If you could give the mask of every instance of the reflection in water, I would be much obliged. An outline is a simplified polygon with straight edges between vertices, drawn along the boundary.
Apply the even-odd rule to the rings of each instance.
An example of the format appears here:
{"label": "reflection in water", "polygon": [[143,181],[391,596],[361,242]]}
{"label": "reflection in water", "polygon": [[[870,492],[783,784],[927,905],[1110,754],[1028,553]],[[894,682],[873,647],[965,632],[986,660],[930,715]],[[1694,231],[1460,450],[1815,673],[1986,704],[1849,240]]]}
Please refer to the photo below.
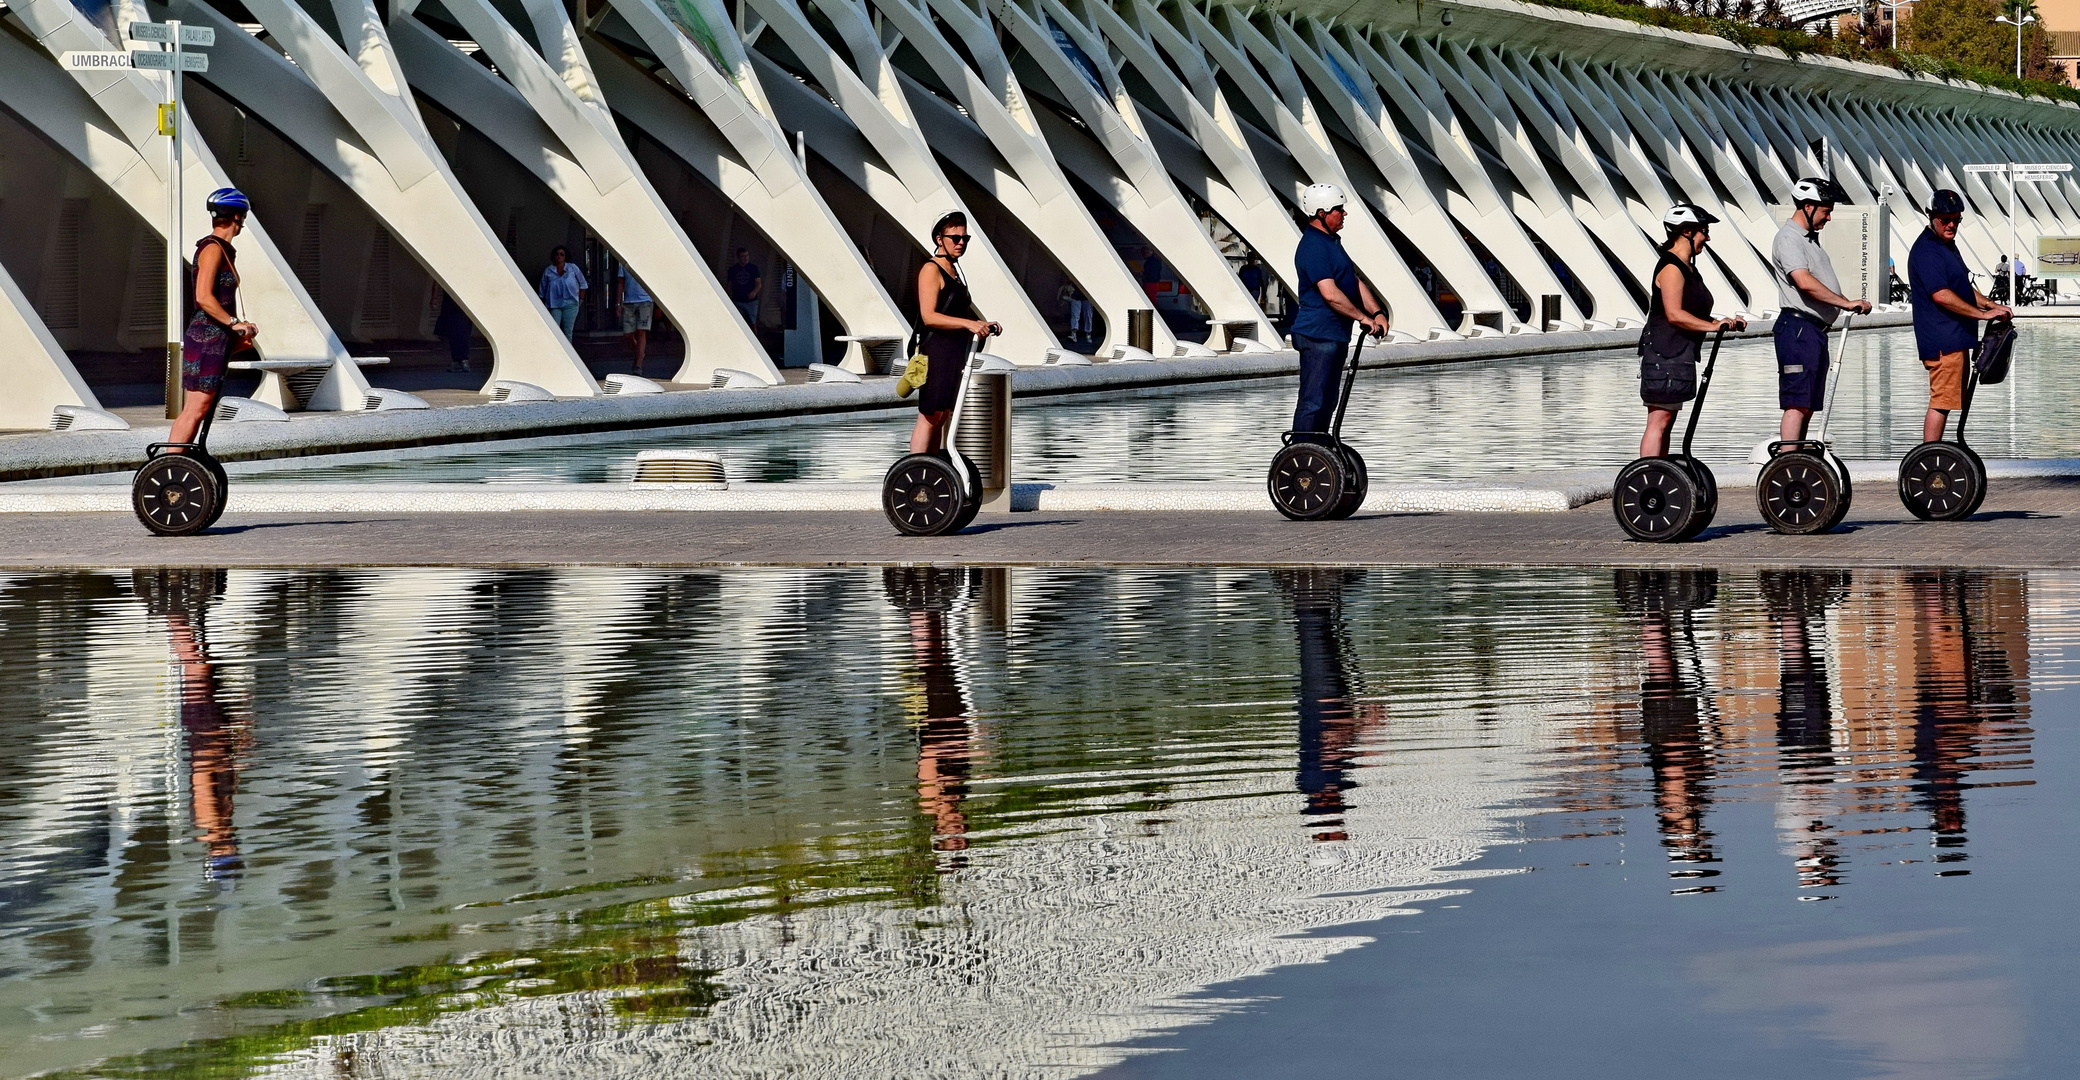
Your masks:
{"label": "reflection in water", "polygon": [[[1672,861],[1692,865],[1718,862],[1704,821],[1713,771],[1708,745],[1717,741],[1712,716],[1716,704],[1709,691],[1695,622],[1697,611],[1714,603],[1717,591],[1716,571],[1616,571],[1616,586],[1621,605],[1640,616],[1640,653],[1644,668],[1640,694],[1640,718],[1662,842]],[[1716,877],[1719,871],[1695,867],[1671,872],[1674,877]]]}
{"label": "reflection in water", "polygon": [[1316,841],[1346,841],[1344,792],[1354,785],[1358,741],[1385,720],[1383,704],[1365,699],[1362,668],[1352,655],[1349,631],[1342,609],[1344,590],[1363,580],[1363,571],[1330,568],[1274,571],[1281,588],[1291,600],[1300,672],[1297,685],[1298,753],[1297,788],[1304,798],[1302,811]]}
{"label": "reflection in water", "polygon": [[[1484,884],[1469,863],[1543,813],[1563,839],[1528,856],[1582,875],[1528,875],[1534,890],[1637,889],[1621,858],[1575,854],[1649,832],[1687,897],[1670,914],[1662,878],[1627,908],[1634,920],[1728,920],[1795,896],[1855,898],[1861,928],[1920,933],[1915,911],[1941,908],[1961,919],[2050,901],[2021,861],[2031,843],[1976,844],[1973,878],[1958,884],[1966,832],[2016,828],[2034,794],[2032,702],[2062,685],[2061,650],[2080,642],[2080,583],[2069,576],[1965,573],[1009,570],[903,568],[884,571],[187,571],[0,577],[0,707],[0,761],[0,1057],[13,1073],[85,1068],[97,1075],[442,1076],[1065,1075],[1119,1061],[1122,1042],[1235,1007],[1204,989],[1359,947],[1350,927]],[[1865,1010],[1846,976],[1811,991],[1814,1060],[1890,1061],[1844,1032]],[[1913,959],[1918,986],[1968,1001],[1967,972]],[[1840,937],[1840,929],[1787,922],[1782,942]],[[2000,939],[1985,955],[2028,953],[2033,943]],[[1981,889],[1975,905],[1922,889]]]}
{"label": "reflection in water", "polygon": [[166,569],[134,571],[133,587],[151,613],[163,619],[177,677],[177,710],[186,747],[192,823],[205,848],[202,874],[206,880],[227,882],[239,876],[243,868],[234,813],[237,779],[251,738],[247,726],[228,717],[216,664],[210,659],[205,629],[208,608],[223,592],[227,578],[222,570]]}

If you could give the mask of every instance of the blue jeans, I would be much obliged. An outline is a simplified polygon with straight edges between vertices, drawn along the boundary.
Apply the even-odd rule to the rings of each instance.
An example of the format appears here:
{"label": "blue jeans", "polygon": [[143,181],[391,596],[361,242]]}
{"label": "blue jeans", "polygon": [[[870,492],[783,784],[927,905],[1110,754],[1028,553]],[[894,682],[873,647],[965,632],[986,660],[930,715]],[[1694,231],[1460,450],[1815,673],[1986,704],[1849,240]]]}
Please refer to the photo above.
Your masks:
{"label": "blue jeans", "polygon": [[1336,381],[1342,372],[1347,342],[1320,339],[1295,334],[1292,339],[1299,353],[1299,396],[1291,431],[1327,432],[1333,418],[1334,396]]}
{"label": "blue jeans", "polygon": [[549,312],[567,339],[573,338],[575,325],[579,311],[579,306],[576,302],[564,305],[549,308]]}

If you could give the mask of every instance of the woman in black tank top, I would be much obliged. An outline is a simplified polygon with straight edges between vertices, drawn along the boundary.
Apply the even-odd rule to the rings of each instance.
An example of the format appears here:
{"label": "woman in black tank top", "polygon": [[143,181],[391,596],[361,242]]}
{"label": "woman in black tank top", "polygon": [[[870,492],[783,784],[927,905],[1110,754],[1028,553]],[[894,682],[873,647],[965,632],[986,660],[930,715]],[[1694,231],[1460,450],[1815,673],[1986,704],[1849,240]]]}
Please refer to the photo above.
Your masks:
{"label": "woman in black tank top", "polygon": [[1640,449],[1640,457],[1666,457],[1670,430],[1682,403],[1696,397],[1696,365],[1705,334],[1718,329],[1745,329],[1745,320],[1711,318],[1713,298],[1693,263],[1709,242],[1709,225],[1718,219],[1699,207],[1677,203],[1663,218],[1668,237],[1653,275],[1647,323],[1640,340],[1641,370],[1641,396],[1649,414]]}
{"label": "woman in black tank top", "polygon": [[957,210],[943,216],[933,227],[934,255],[919,271],[918,290],[922,352],[929,358],[926,381],[919,394],[919,415],[909,443],[912,454],[939,449],[952,411],[965,364],[976,335],[1002,334],[1000,325],[975,317],[966,282],[957,265],[970,239],[965,215]]}

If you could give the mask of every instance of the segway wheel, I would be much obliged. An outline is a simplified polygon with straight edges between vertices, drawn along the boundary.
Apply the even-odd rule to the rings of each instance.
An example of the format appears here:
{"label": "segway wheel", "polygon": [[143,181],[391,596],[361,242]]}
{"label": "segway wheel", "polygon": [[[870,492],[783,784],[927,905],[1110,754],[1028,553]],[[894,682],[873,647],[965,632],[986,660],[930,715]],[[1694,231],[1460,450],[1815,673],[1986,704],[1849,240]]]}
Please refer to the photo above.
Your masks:
{"label": "segway wheel", "polygon": [[1959,448],[1971,462],[1974,470],[1980,481],[1969,508],[1962,517],[1968,518],[1977,513],[1984,501],[1988,490],[1987,474],[1983,459],[1968,445],[1960,443]]}
{"label": "segway wheel", "polygon": [[221,512],[222,492],[212,471],[196,458],[183,454],[162,454],[147,461],[133,480],[133,508],[140,521],[154,534],[166,536],[192,535],[207,527]]}
{"label": "segway wheel", "polygon": [[1898,487],[1902,503],[1916,517],[1923,520],[1960,520],[1970,515],[1983,497],[1985,476],[1983,466],[1963,447],[1945,440],[1922,443],[1907,454],[1900,467]]}
{"label": "segway wheel", "polygon": [[201,460],[210,471],[216,483],[217,499],[203,526],[206,529],[215,524],[221,517],[228,505],[229,482],[227,472],[218,460],[204,452],[201,456]]}
{"label": "segway wheel", "polygon": [[942,535],[956,530],[970,501],[960,473],[947,458],[937,454],[907,454],[891,467],[884,480],[883,501],[886,517],[901,534],[916,536]]}
{"label": "segway wheel", "polygon": [[1788,452],[1776,455],[1764,466],[1757,479],[1757,501],[1759,511],[1767,524],[1778,533],[1801,535],[1822,532],[1837,520],[1843,498],[1840,475],[1830,463],[1810,453]]}
{"label": "segway wheel", "polygon": [[1331,520],[1341,520],[1349,518],[1361,508],[1368,494],[1369,482],[1366,464],[1362,455],[1354,447],[1344,446],[1343,450],[1348,468],[1346,473],[1344,487],[1335,507],[1327,516]]}
{"label": "segway wheel", "polygon": [[1832,518],[1822,531],[1831,531],[1840,526],[1845,519],[1853,502],[1853,481],[1847,464],[1830,450],[1826,456],[1827,460],[1839,476],[1841,485],[1841,498]]}
{"label": "segway wheel", "polygon": [[1285,447],[1275,456],[1267,478],[1267,486],[1271,500],[1280,513],[1292,520],[1322,520],[1332,515],[1343,496],[1346,468],[1340,454],[1330,447],[1314,443],[1294,443]]}
{"label": "segway wheel", "polygon": [[1614,513],[1621,527],[1633,539],[1650,542],[1669,542],[1683,538],[1696,520],[1702,508],[1705,492],[1690,471],[1670,458],[1640,458],[1622,469],[1614,485],[1613,498]]}
{"label": "segway wheel", "polygon": [[967,492],[962,511],[955,523],[947,532],[959,532],[971,524],[979,513],[983,502],[982,494],[981,473],[973,460],[963,453],[960,460],[967,466],[968,474],[976,479]]}
{"label": "segway wheel", "polygon": [[1699,507],[1690,524],[1676,539],[1686,541],[1694,538],[1710,525],[1715,517],[1719,502],[1719,495],[1715,476],[1711,469],[1700,460],[1683,455],[1670,455],[1670,459],[1682,465],[1698,485],[1700,493]]}

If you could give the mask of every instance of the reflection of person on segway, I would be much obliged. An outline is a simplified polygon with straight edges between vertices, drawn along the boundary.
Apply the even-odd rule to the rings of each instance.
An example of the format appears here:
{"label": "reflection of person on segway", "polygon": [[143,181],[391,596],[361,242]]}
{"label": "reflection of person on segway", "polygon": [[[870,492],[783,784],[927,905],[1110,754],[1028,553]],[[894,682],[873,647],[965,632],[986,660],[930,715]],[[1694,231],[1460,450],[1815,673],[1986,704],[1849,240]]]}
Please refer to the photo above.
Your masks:
{"label": "reflection of person on segway", "polygon": [[1778,373],[1780,407],[1784,410],[1778,439],[1767,446],[1768,459],[1757,479],[1758,505],[1764,518],[1777,532],[1803,534],[1831,530],[1846,516],[1852,492],[1848,471],[1830,453],[1824,439],[1807,438],[1813,412],[1826,408],[1831,363],[1827,334],[1842,313],[1867,314],[1874,307],[1870,301],[1843,296],[1830,258],[1818,237],[1830,220],[1834,205],[1847,195],[1829,178],[1802,178],[1792,186],[1797,209],[1774,236],[1771,253],[1782,308],[1773,333]]}
{"label": "reflection of person on segway", "polygon": [[251,207],[248,198],[234,187],[213,191],[205,203],[214,223],[211,233],[196,242],[194,312],[182,338],[182,404],[167,441],[147,447],[148,459],[133,483],[133,508],[149,530],[162,535],[187,535],[208,527],[221,515],[229,492],[225,472],[205,448],[209,425],[230,357],[253,348],[257,326],[236,316],[238,281],[232,240],[241,233]]}
{"label": "reflection of person on segway", "polygon": [[[1954,190],[1935,191],[1928,210],[1930,223],[1914,244],[1908,261],[1917,351],[1930,377],[1930,400],[1924,423],[1923,442],[1907,455],[1900,468],[1899,489],[1904,506],[1923,520],[1959,520],[1975,512],[1984,497],[1986,474],[1980,458],[1964,443],[1963,429],[1978,372],[1969,355],[1979,343],[1978,321],[2011,319],[2011,310],[1978,292],[1955,241],[1964,211],[1964,201]],[[1962,409],[1956,441],[1944,441],[1949,412]],[[2012,337],[2002,335],[1999,374],[2005,375],[2006,348],[2012,348]]]}
{"label": "reflection of person on segway", "polygon": [[1313,184],[1302,193],[1301,210],[1309,217],[1294,258],[1301,287],[1291,332],[1299,357],[1299,394],[1292,427],[1266,481],[1275,507],[1286,516],[1300,521],[1348,517],[1362,505],[1366,484],[1363,457],[1340,441],[1340,425],[1356,369],[1357,351],[1363,338],[1352,333],[1354,323],[1377,337],[1385,337],[1389,324],[1387,314],[1345,250],[1339,235],[1347,218],[1345,194],[1332,184]]}
{"label": "reflection of person on segway", "polygon": [[[956,210],[943,216],[933,227],[934,255],[919,271],[920,343],[896,388],[900,397],[917,391],[919,415],[910,438],[910,453],[893,465],[884,480],[884,511],[899,531],[909,535],[938,535],[963,529],[981,507],[980,472],[953,447],[952,435],[975,355],[989,336],[1003,333],[999,324],[976,317],[958,262],[971,240],[965,214]],[[921,379],[916,369],[921,359],[924,367]]]}
{"label": "reflection of person on segway", "polygon": [[[1745,329],[1745,320],[1712,318],[1713,297],[1693,263],[1710,242],[1710,225],[1719,220],[1698,205],[1676,204],[1662,218],[1668,236],[1654,274],[1647,323],[1640,340],[1641,398],[1649,413],[1638,459],[1623,468],[1613,488],[1614,512],[1622,528],[1635,539],[1656,542],[1690,539],[1709,525],[1716,511],[1717,491],[1712,471],[1689,452],[1724,332]],[[1669,434],[1682,403],[1696,399],[1680,453],[1669,454]],[[1698,359],[1706,333],[1715,333],[1712,353],[1700,377]]]}

